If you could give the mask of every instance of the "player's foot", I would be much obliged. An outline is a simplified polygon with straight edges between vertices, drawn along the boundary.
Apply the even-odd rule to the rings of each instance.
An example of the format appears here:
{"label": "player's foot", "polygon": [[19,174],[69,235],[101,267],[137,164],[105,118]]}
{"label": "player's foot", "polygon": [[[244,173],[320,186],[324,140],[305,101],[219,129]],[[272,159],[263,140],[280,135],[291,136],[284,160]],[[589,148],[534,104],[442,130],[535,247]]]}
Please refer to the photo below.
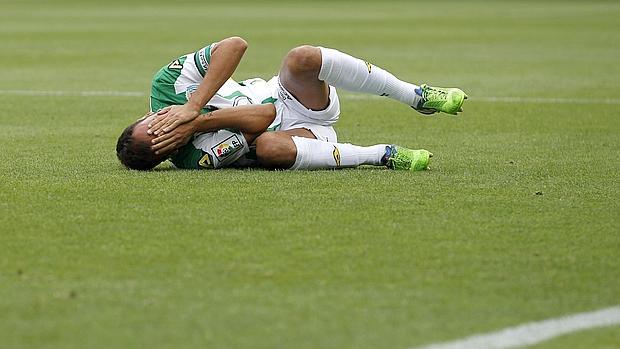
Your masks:
{"label": "player's foot", "polygon": [[418,171],[428,169],[430,159],[433,155],[429,151],[421,149],[422,150],[413,150],[395,145],[386,146],[386,151],[382,159],[383,163],[389,168],[395,170],[403,170]]}
{"label": "player's foot", "polygon": [[458,112],[462,112],[462,105],[467,96],[463,91],[457,88],[448,88],[432,87],[424,84],[414,91],[421,97],[419,104],[411,107],[423,114],[432,114],[436,112],[442,112],[454,115],[457,115]]}

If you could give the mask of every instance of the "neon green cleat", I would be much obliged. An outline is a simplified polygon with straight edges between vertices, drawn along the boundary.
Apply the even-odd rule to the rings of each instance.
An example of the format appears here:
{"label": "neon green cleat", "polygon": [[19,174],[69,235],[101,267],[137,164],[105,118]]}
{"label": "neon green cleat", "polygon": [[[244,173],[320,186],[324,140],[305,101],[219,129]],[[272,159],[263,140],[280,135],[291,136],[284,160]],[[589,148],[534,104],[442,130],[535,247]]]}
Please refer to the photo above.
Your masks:
{"label": "neon green cleat", "polygon": [[418,105],[412,107],[421,113],[426,114],[432,114],[440,111],[448,114],[457,115],[458,112],[462,112],[462,106],[464,101],[468,96],[461,90],[457,88],[447,88],[433,87],[423,84],[414,92],[422,97]]}
{"label": "neon green cleat", "polygon": [[428,151],[423,149],[419,150],[413,150],[395,145],[386,146],[386,152],[383,157],[384,164],[389,168],[395,170],[402,170],[419,171],[428,169],[430,160],[433,154]]}

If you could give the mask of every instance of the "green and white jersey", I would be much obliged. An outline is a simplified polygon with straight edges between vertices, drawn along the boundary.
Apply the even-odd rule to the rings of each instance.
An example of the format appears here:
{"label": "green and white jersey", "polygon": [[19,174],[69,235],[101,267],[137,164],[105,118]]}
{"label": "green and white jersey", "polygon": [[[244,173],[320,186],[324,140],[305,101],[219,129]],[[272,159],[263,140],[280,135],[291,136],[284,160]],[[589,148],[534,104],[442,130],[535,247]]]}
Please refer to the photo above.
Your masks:
{"label": "green and white jersey", "polygon": [[[170,105],[181,105],[186,103],[188,99],[202,81],[210,63],[213,44],[192,53],[181,56],[159,70],[153,78],[150,99],[151,111],[156,111]],[[276,97],[264,80],[256,78],[238,82],[230,79],[224,84],[213,98],[208,102],[204,109],[209,110],[229,107],[246,104],[274,103]]]}
{"label": "green and white jersey", "polygon": [[[183,105],[197,89],[209,67],[211,56],[211,51],[215,44],[211,44],[195,52],[181,56],[159,70],[155,75],[152,82],[150,101],[150,109],[154,112],[171,105]],[[189,168],[198,169],[231,166],[251,151],[241,132],[234,130],[223,130],[218,132],[196,134],[191,142],[180,149],[171,159],[174,165],[180,168]],[[203,112],[240,105],[274,103],[277,99],[277,94],[271,85],[262,79],[257,78],[239,82],[229,79],[203,108]],[[275,130],[279,129],[281,122],[276,118],[268,130]]]}

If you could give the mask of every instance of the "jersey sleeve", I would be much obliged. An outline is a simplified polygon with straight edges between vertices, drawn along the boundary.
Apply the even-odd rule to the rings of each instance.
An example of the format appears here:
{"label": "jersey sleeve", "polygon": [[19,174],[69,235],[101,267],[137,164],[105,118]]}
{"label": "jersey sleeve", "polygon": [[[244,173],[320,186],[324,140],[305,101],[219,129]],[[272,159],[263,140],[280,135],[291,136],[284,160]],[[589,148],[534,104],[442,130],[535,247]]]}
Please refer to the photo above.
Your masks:
{"label": "jersey sleeve", "polygon": [[204,76],[210,64],[211,60],[211,54],[217,43],[213,43],[195,52],[194,57],[195,64],[199,71],[202,76]]}
{"label": "jersey sleeve", "polygon": [[193,140],[186,145],[180,148],[178,152],[170,158],[176,168],[193,169],[214,169],[231,166],[250,151],[249,145],[241,132],[233,130],[224,129],[218,131],[199,134],[195,136]]}
{"label": "jersey sleeve", "polygon": [[[162,68],[154,75],[151,86],[150,103],[150,107],[151,111],[157,111],[165,107],[172,105],[184,105],[201,83],[208,68],[211,60],[211,51],[217,43],[214,43],[189,54],[184,55],[174,60]],[[205,106],[202,111],[207,112],[216,108]]]}

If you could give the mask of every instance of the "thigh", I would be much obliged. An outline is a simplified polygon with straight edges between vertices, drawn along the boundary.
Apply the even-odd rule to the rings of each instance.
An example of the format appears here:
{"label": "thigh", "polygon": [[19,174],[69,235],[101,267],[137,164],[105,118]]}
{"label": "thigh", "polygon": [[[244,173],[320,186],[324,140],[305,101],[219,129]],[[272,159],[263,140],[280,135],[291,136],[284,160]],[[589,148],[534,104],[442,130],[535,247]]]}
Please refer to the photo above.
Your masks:
{"label": "thigh", "polygon": [[324,110],[329,104],[329,87],[326,82],[319,80],[318,76],[321,66],[321,53],[319,48],[310,46],[303,46],[291,50],[284,59],[279,74],[280,81],[284,88],[290,92],[297,100],[307,108],[313,110]]}
{"label": "thigh", "polygon": [[324,109],[315,111],[307,108],[288,91],[283,86],[276,77],[269,82],[274,90],[273,95],[277,95],[278,99],[274,102],[282,130],[286,130],[304,128],[309,128],[308,125],[317,126],[332,126],[339,120],[340,110],[339,99],[335,88],[329,86],[329,91],[328,104]]}

